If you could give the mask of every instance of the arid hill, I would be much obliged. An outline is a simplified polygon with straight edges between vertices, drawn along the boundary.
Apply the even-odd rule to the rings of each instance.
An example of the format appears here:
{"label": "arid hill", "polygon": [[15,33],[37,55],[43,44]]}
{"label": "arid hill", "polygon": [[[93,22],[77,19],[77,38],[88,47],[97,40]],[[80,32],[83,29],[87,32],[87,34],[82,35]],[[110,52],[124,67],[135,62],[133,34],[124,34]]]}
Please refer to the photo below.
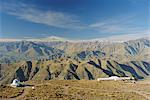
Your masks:
{"label": "arid hill", "polygon": [[62,79],[69,80],[79,80],[83,79],[92,80],[96,79],[100,77],[107,77],[116,75],[117,76],[131,76],[137,79],[143,79],[149,76],[150,72],[150,39],[141,39],[120,43],[112,42],[114,43],[106,42],[93,41],[83,42],[32,42],[27,41],[15,42],[0,42],[0,62],[1,60],[0,69],[0,83],[10,83],[14,78],[18,78],[20,81],[37,80],[49,80],[53,79],[58,80]]}

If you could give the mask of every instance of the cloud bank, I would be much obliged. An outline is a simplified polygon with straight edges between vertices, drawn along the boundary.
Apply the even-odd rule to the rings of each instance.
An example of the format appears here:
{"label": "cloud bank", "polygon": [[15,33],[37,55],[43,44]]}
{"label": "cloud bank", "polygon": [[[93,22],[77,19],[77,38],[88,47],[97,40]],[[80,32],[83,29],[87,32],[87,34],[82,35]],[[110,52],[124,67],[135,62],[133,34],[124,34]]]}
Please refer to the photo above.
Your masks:
{"label": "cloud bank", "polygon": [[9,4],[4,2],[1,7],[1,10],[6,13],[12,15],[16,16],[18,18],[26,20],[34,23],[38,23],[43,24],[54,27],[69,29],[80,29],[84,28],[84,25],[81,24],[77,17],[77,16],[71,14],[63,13],[65,12],[60,12],[49,10],[45,11],[37,9],[34,5],[28,5],[24,3],[20,2],[16,3],[17,4],[13,3],[9,3]]}
{"label": "cloud bank", "polygon": [[[138,15],[121,15],[123,16],[111,17],[106,19],[98,22],[96,22],[90,25],[90,28],[97,30],[98,32],[109,33],[119,33],[132,34],[143,33],[141,32],[146,31],[149,29],[145,27],[141,27],[141,24],[140,26],[138,22],[137,24],[137,20],[139,20],[138,17]],[[147,26],[148,28],[148,23]]]}

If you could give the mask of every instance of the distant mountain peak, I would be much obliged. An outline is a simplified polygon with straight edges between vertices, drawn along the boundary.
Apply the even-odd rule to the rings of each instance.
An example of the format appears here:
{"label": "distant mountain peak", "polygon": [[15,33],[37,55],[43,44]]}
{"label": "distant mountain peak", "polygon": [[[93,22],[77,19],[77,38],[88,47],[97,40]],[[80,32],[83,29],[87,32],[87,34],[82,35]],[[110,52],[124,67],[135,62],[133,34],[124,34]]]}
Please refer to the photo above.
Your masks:
{"label": "distant mountain peak", "polygon": [[67,39],[60,37],[55,36],[51,36],[49,37],[41,39],[44,41],[44,40],[47,41],[65,41]]}
{"label": "distant mountain peak", "polygon": [[76,39],[78,40],[63,38],[64,37],[51,36],[43,38],[35,38],[19,39],[15,39],[3,38],[5,39],[0,38],[0,42],[8,42],[23,41],[27,41],[42,42],[51,42],[55,41],[54,42],[58,41],[65,42],[67,41],[72,42],[96,42],[94,41],[103,42],[126,42],[132,40],[142,39],[146,39],[148,40],[150,39],[150,35],[146,35],[142,34],[144,35],[132,34],[127,34],[123,35],[117,35],[106,37],[99,38],[80,40],[82,39]]}

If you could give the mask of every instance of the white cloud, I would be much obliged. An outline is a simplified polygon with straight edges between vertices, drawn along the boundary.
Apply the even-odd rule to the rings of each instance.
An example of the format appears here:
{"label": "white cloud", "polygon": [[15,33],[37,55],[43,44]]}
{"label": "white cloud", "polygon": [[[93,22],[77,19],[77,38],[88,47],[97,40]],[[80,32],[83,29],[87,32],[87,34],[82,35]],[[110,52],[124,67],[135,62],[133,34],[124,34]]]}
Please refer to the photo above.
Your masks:
{"label": "white cloud", "polygon": [[90,28],[99,31],[97,32],[110,33],[121,33],[132,34],[145,30],[145,29],[138,24],[137,23],[139,19],[138,20],[138,15],[131,15],[133,16],[129,15],[121,15],[123,16],[119,16],[106,19],[102,21],[97,22],[90,25],[89,26]]}
{"label": "white cloud", "polygon": [[[145,38],[150,39],[150,35],[147,33],[140,33],[142,34],[138,33],[140,34],[130,34],[118,35],[110,36],[105,38],[93,39],[94,40],[102,41],[105,42],[109,41],[110,42],[125,42],[130,40],[134,40],[142,38]],[[149,33],[150,33],[150,32],[149,31]]]}
{"label": "white cloud", "polygon": [[43,24],[50,26],[61,28],[72,29],[80,29],[84,28],[84,24],[83,26],[79,20],[78,20],[77,16],[61,12],[58,12],[50,10],[45,11],[37,9],[37,8],[32,5],[27,5],[23,3],[19,2],[21,3],[14,4],[16,3],[9,3],[11,4],[5,3],[3,3],[2,6],[1,10],[11,15],[17,16],[18,18],[26,20],[31,22]]}

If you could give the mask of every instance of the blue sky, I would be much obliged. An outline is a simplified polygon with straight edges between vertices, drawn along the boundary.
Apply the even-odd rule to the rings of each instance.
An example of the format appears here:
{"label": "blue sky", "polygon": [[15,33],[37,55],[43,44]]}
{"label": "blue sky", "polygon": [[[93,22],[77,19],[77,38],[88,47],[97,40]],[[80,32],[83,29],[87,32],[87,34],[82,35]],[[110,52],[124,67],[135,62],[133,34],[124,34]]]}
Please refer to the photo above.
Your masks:
{"label": "blue sky", "polygon": [[88,39],[101,38],[119,35],[123,35],[134,34],[141,35],[149,34],[149,24],[150,22],[149,17],[150,10],[149,6],[150,4],[150,0],[0,0],[0,38],[42,38],[46,37],[55,36],[62,37],[70,39]]}

